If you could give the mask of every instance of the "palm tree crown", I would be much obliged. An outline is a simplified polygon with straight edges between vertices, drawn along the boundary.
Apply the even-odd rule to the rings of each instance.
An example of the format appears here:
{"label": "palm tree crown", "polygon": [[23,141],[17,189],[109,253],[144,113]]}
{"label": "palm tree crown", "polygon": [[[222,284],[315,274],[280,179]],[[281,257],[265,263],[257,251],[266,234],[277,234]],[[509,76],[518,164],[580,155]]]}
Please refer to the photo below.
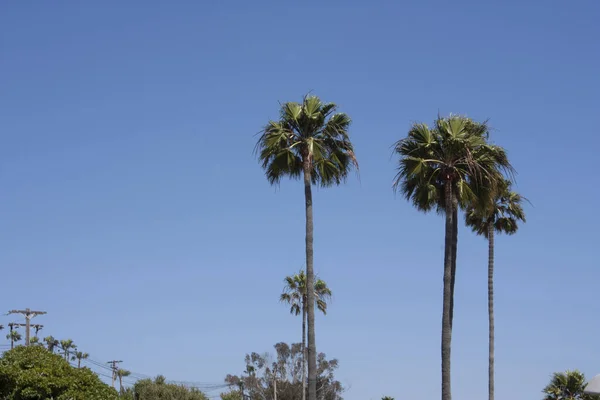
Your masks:
{"label": "palm tree crown", "polygon": [[290,102],[283,104],[280,111],[280,117],[278,121],[270,121],[263,129],[255,148],[267,178],[271,184],[278,184],[283,176],[299,179],[305,167],[310,171],[311,183],[323,186],[328,186],[341,183],[347,176],[352,166],[358,167],[352,144],[349,139],[348,129],[351,122],[349,116],[343,113],[336,113],[337,107],[334,103],[323,103],[317,96],[306,96],[302,103]]}
{"label": "palm tree crown", "polygon": [[438,117],[433,128],[421,123],[414,124],[409,131],[408,136],[395,144],[394,151],[400,158],[396,177],[393,183],[394,190],[398,190],[419,210],[427,212],[435,208],[440,212],[445,212],[444,188],[446,183],[451,185],[455,204],[464,208],[477,198],[476,189],[478,194],[489,193],[485,188],[491,189],[502,177],[501,172],[512,174],[512,167],[503,148],[488,143],[489,128],[486,123],[477,122],[465,117],[452,115],[448,117]]}
{"label": "palm tree crown", "polygon": [[554,373],[550,383],[544,388],[543,392],[545,395],[544,400],[587,400],[598,399],[599,396],[584,394],[584,390],[586,385],[585,375],[576,370],[574,371],[567,371],[563,373]]}
{"label": "palm tree crown", "polygon": [[466,224],[477,234],[488,238],[490,227],[496,232],[511,235],[517,232],[519,222],[526,222],[526,218],[522,203],[527,199],[512,190],[512,183],[505,179],[497,186],[495,193],[491,198],[490,203],[481,205],[473,204],[468,207],[465,217]]}
{"label": "palm tree crown", "polygon": [[[290,305],[290,313],[296,315],[300,314],[307,300],[307,294],[306,290],[307,286],[306,281],[306,273],[301,269],[298,273],[292,276],[287,276],[284,281],[285,283],[284,291],[280,297],[280,301]],[[317,307],[323,314],[327,313],[328,300],[332,297],[332,292],[324,281],[317,278],[314,285],[315,303]]]}

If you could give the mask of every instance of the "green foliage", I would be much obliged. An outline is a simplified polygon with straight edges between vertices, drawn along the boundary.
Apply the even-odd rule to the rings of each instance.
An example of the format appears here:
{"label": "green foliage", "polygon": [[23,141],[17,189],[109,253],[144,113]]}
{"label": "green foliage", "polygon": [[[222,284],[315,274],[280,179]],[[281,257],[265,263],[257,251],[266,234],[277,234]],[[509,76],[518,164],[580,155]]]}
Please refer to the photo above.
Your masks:
{"label": "green foliage", "polygon": [[349,116],[343,113],[336,113],[337,106],[332,103],[323,103],[317,96],[306,96],[301,103],[289,102],[282,105],[280,111],[280,117],[278,121],[270,121],[262,131],[255,149],[268,180],[272,184],[278,184],[283,176],[299,179],[307,166],[313,184],[318,184],[325,187],[341,183],[347,176],[352,167],[358,168],[358,164],[354,154],[354,150],[348,134],[348,129],[351,122]]}
{"label": "green foliage", "polygon": [[220,394],[221,400],[242,400],[242,396],[239,390],[230,390],[232,391],[225,392]]}
{"label": "green foliage", "polygon": [[513,170],[503,148],[488,143],[488,128],[486,124],[477,122],[462,116],[452,115],[448,117],[439,117],[431,128],[423,123],[415,123],[409,131],[408,136],[395,144],[394,152],[399,156],[398,170],[393,186],[395,190],[399,190],[417,209],[426,212],[436,208],[439,212],[445,212],[445,201],[443,190],[446,184],[451,185],[454,201],[463,208],[469,205],[480,196],[491,193],[492,188],[503,179],[502,172],[512,174]]}
{"label": "green foliage", "polygon": [[208,397],[204,393],[197,389],[193,388],[187,388],[183,386],[167,383],[165,378],[162,376],[157,376],[154,380],[148,379],[138,381],[134,386],[134,390],[138,399],[149,400],[160,400],[164,399],[175,400],[208,400]]}
{"label": "green foliage", "polygon": [[473,203],[468,207],[465,216],[466,224],[477,234],[488,238],[489,228],[492,228],[494,232],[511,235],[517,232],[518,228],[518,223],[526,221],[525,213],[522,204],[526,199],[519,194],[511,190],[512,186],[511,182],[507,180],[503,180],[497,185],[495,193],[491,195],[487,204]]}
{"label": "green foliage", "polygon": [[77,369],[70,366],[68,362],[59,356],[51,353],[41,346],[32,346],[28,347],[18,347],[5,353],[0,360],[0,399],[7,400],[33,400],[37,399],[74,400],[117,400],[118,396],[116,391],[104,383],[89,369]]}
{"label": "green foliage", "polygon": [[584,374],[576,370],[570,371],[554,373],[550,382],[542,391],[545,395],[544,400],[599,400],[600,396],[587,394],[584,393],[586,382]]}
{"label": "green foliage", "polygon": [[380,400],[394,400],[394,398],[390,396],[385,396]]}
{"label": "green foliage", "polygon": [[[284,281],[285,285],[284,290],[280,297],[280,301],[290,305],[290,312],[295,315],[299,315],[301,313],[303,305],[306,304],[307,297],[306,286],[306,273],[301,269],[298,273],[292,276],[287,276]],[[332,292],[324,281],[317,278],[315,281],[315,302],[319,310],[325,314],[327,310],[327,301],[332,297]]]}

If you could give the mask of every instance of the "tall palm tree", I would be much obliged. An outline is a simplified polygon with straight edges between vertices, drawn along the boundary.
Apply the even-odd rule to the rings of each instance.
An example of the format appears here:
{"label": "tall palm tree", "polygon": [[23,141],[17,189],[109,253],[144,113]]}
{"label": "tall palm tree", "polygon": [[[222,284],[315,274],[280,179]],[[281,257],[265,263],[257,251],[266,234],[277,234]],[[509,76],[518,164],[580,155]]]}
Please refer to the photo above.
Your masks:
{"label": "tall palm tree", "polygon": [[[279,121],[269,121],[262,131],[255,148],[269,183],[277,185],[284,176],[296,179],[303,178],[304,186],[306,224],[305,231],[306,271],[307,287],[314,287],[313,242],[313,211],[312,184],[326,187],[342,183],[352,168],[358,166],[348,131],[351,121],[347,114],[336,113],[337,107],[332,103],[323,103],[317,96],[305,96],[301,103],[289,102],[281,105]],[[308,352],[308,400],[316,400],[317,362],[315,335],[314,291],[308,291],[307,298]]]}
{"label": "tall palm tree", "polygon": [[60,342],[60,346],[61,348],[64,352],[64,358],[65,360],[69,360],[69,355],[71,350],[76,350],[76,346],[71,339],[66,339],[68,340],[61,340]]}
{"label": "tall palm tree", "polygon": [[51,351],[49,352],[54,353],[54,349],[59,345],[58,339],[57,341],[53,336],[48,336],[43,339],[43,340],[47,345],[48,351]]}
{"label": "tall palm tree", "polygon": [[432,129],[423,123],[415,123],[409,131],[407,137],[395,143],[394,151],[399,158],[398,171],[393,184],[394,189],[399,191],[419,210],[426,212],[436,209],[445,215],[444,283],[441,344],[442,400],[451,400],[451,343],[454,300],[454,286],[456,271],[457,237],[458,239],[457,212],[459,207],[465,207],[476,199],[476,193],[489,193],[483,188],[493,188],[502,177],[502,172],[511,172],[512,168],[503,149],[488,143],[488,126],[484,123],[479,123],[465,117],[452,115],[448,117],[438,117]]}
{"label": "tall palm tree", "polygon": [[[302,314],[302,399],[306,398],[306,329],[307,294],[306,275],[301,269],[298,273],[292,276],[287,276],[284,280],[285,283],[284,290],[280,297],[280,301],[290,305],[290,313],[297,315]],[[316,278],[314,289],[314,295],[317,308],[325,315],[327,311],[327,301],[331,298],[332,292],[323,280]]]}
{"label": "tall palm tree", "polygon": [[9,334],[6,335],[6,337],[11,343],[11,349],[14,349],[14,344],[22,340],[22,336],[15,328],[14,330],[14,326],[11,322],[11,324],[9,324],[10,330]]}
{"label": "tall palm tree", "polygon": [[489,328],[489,363],[488,367],[489,379],[488,386],[489,400],[494,400],[494,336],[495,332],[494,325],[494,286],[493,282],[494,274],[494,239],[495,233],[515,234],[518,229],[518,223],[527,221],[522,204],[525,199],[519,194],[511,190],[511,182],[505,179],[497,188],[496,193],[491,197],[492,201],[486,204],[472,204],[468,209],[465,215],[466,224],[476,233],[488,239],[488,306]]}
{"label": "tall palm tree", "polygon": [[122,394],[124,393],[124,389],[122,381],[124,377],[131,375],[131,372],[127,370],[123,369],[119,369],[117,372],[117,375],[119,379],[120,391],[121,395]]}
{"label": "tall palm tree", "polygon": [[71,358],[72,361],[78,360],[78,368],[81,368],[81,361],[89,358],[89,354],[77,350]]}
{"label": "tall palm tree", "polygon": [[586,382],[584,374],[576,370],[574,371],[567,371],[563,373],[554,373],[550,383],[544,388],[543,392],[545,395],[544,400],[596,400],[600,398],[600,396],[587,394],[584,393]]}

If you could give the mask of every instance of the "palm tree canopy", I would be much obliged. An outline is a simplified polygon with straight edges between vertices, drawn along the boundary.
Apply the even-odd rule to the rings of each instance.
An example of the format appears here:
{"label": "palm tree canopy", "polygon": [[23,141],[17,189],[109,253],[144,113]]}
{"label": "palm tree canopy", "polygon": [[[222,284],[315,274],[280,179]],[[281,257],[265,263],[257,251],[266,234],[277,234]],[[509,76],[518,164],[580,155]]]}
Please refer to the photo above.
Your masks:
{"label": "palm tree canopy", "polygon": [[[292,276],[287,276],[284,280],[285,283],[284,290],[280,297],[280,301],[289,304],[291,307],[289,312],[295,315],[299,315],[307,295],[306,288],[306,273],[302,270]],[[317,278],[315,281],[315,303],[320,311],[326,314],[327,310],[327,303],[330,299],[332,295],[331,290],[323,280]]]}
{"label": "palm tree canopy", "polygon": [[[512,174],[513,170],[503,148],[488,143],[489,129],[486,123],[480,123],[463,116],[452,115],[448,117],[438,117],[432,129],[424,123],[416,123],[410,128],[407,137],[395,143],[394,152],[400,157],[396,176],[393,183],[394,190],[400,191],[417,209],[426,212],[436,208],[440,213],[445,211],[443,189],[446,183],[451,184],[459,206],[465,207],[476,199],[476,193],[488,193],[502,177],[502,172]],[[488,191],[482,190],[488,187]]]}
{"label": "palm tree canopy", "polygon": [[125,377],[130,376],[131,374],[131,372],[127,370],[123,369],[119,369],[117,372],[117,375],[122,378]]}
{"label": "palm tree canopy", "polygon": [[465,215],[465,219],[467,226],[471,227],[474,232],[487,238],[490,225],[495,232],[511,235],[517,232],[519,222],[526,222],[526,218],[522,203],[528,199],[511,190],[512,183],[505,179],[497,185],[495,193],[491,196],[490,200],[487,204],[475,203],[468,207]]}
{"label": "palm tree canopy", "polygon": [[255,149],[270,184],[278,184],[283,176],[299,179],[303,171],[303,160],[308,163],[310,170],[312,183],[326,187],[335,184],[340,184],[347,176],[352,167],[359,168],[349,136],[348,131],[351,121],[348,115],[341,113],[336,113],[338,107],[333,103],[323,103],[317,96],[305,96],[302,103],[288,102],[282,105],[280,111],[280,117],[278,121],[270,121],[262,130]]}
{"label": "palm tree canopy", "polygon": [[567,371],[563,373],[554,373],[550,383],[544,388],[543,392],[545,395],[544,400],[585,400],[598,399],[598,396],[592,395],[584,394],[584,390],[586,385],[585,375],[576,370],[574,371]]}
{"label": "palm tree canopy", "polygon": [[22,340],[22,336],[18,331],[14,330],[7,334],[6,337],[7,339],[12,341],[15,342]]}

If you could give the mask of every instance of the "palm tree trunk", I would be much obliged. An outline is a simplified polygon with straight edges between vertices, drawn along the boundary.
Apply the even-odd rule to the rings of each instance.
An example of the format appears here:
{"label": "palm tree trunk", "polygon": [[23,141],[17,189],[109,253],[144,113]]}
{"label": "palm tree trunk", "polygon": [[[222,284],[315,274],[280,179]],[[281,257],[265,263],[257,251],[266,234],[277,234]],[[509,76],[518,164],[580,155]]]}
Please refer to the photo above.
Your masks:
{"label": "palm tree trunk", "polygon": [[490,223],[488,227],[488,243],[489,247],[488,262],[488,303],[489,325],[489,381],[488,385],[489,395],[489,400],[494,400],[494,343],[495,337],[494,329],[494,289],[493,285],[494,267],[494,226]]}
{"label": "palm tree trunk", "polygon": [[451,321],[453,301],[452,290],[452,263],[453,258],[452,253],[453,241],[454,217],[452,197],[452,185],[448,180],[445,185],[445,201],[446,205],[445,216],[445,245],[444,264],[443,287],[443,311],[442,324],[441,347],[442,393],[442,400],[451,400],[451,345],[452,325]]}
{"label": "palm tree trunk", "polygon": [[316,362],[315,320],[315,304],[314,281],[313,250],[313,216],[312,199],[311,176],[310,160],[307,154],[304,160],[304,178],[305,200],[306,224],[306,270],[307,314],[308,336],[307,334],[308,348],[308,400],[317,400],[316,394],[317,367]]}
{"label": "palm tree trunk", "polygon": [[123,392],[122,377],[122,375],[119,375],[119,379],[120,393],[121,395]]}
{"label": "palm tree trunk", "polygon": [[81,366],[81,358],[78,358],[78,368],[79,370],[81,368],[80,364]]}
{"label": "palm tree trunk", "polygon": [[458,207],[456,199],[454,199],[453,206],[453,225],[451,254],[452,260],[451,285],[451,295],[450,318],[450,326],[453,326],[454,297],[455,290],[456,272],[457,253],[458,231]]}
{"label": "palm tree trunk", "polygon": [[[306,307],[303,303],[302,314],[302,400],[306,400],[306,341]],[[303,302],[307,301],[306,300],[306,296],[303,296]]]}

